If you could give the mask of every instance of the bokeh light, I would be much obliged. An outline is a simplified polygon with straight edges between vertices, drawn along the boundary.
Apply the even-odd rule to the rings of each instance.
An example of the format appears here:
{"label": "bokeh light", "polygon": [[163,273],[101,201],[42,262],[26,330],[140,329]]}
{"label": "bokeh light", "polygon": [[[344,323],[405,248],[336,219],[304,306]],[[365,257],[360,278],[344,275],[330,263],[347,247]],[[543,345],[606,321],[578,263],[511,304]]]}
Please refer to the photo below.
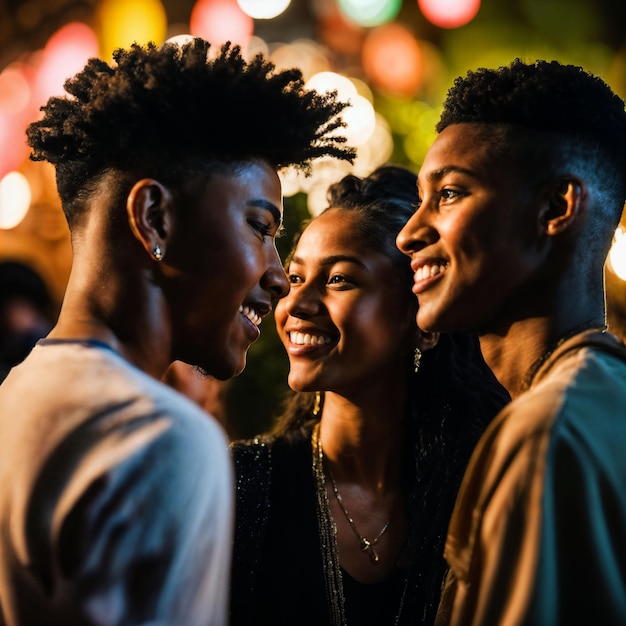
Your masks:
{"label": "bokeh light", "polygon": [[425,18],[433,24],[440,27],[449,29],[458,28],[467,24],[476,16],[480,8],[481,0],[418,0],[418,5]]}
{"label": "bokeh light", "polygon": [[246,48],[254,30],[253,19],[242,10],[235,0],[198,0],[192,10],[190,20],[190,31],[192,35],[204,38],[216,47],[228,41]]}
{"label": "bokeh light", "polygon": [[391,159],[394,147],[394,143],[389,124],[381,114],[375,113],[375,127],[370,137],[364,144],[359,146],[357,156],[354,167],[355,173],[360,176],[366,176],[377,167],[387,162]]}
{"label": "bokeh light", "polygon": [[5,229],[11,229],[18,225],[22,220],[26,214],[29,208],[31,199],[31,191],[27,180],[21,172],[13,171],[4,176],[0,181],[0,228]]}
{"label": "bokeh light", "polygon": [[34,80],[34,69],[22,63],[12,63],[0,73],[0,178],[12,170],[19,168],[23,160],[27,158],[28,148],[26,144],[25,127],[35,115],[38,107],[34,103],[32,95],[33,90],[31,86]]}
{"label": "bokeh light", "polygon": [[375,112],[372,104],[368,98],[358,93],[356,85],[347,77],[331,71],[324,71],[313,75],[305,84],[306,88],[315,90],[321,93],[336,91],[340,100],[351,104],[340,114],[346,126],[338,129],[333,134],[345,136],[349,145],[357,146],[368,140],[375,128]]}
{"label": "bokeh light", "polygon": [[275,46],[269,55],[271,60],[275,65],[278,70],[297,68],[301,71],[305,80],[307,80],[316,74],[325,71],[330,71],[331,65],[327,51],[317,43],[312,40],[303,38],[294,41],[288,44],[280,44]]}
{"label": "bokeh light", "polygon": [[29,104],[31,97],[31,88],[21,64],[15,63],[4,69],[0,74],[0,111],[8,115],[14,115],[22,113]]}
{"label": "bokeh light", "polygon": [[292,0],[237,0],[238,4],[245,13],[251,17],[257,19],[272,19],[278,16],[284,12],[290,4]]}
{"label": "bokeh light", "polygon": [[419,44],[417,40],[408,28],[398,23],[391,23],[376,28],[369,33],[364,43],[362,54],[363,69],[374,86],[386,93],[408,98],[416,94],[421,84],[423,73],[423,59]]}
{"label": "bokeh light", "polygon": [[82,70],[89,58],[97,56],[99,51],[99,46],[97,37],[93,30],[86,24],[78,22],[72,22],[62,27],[53,34],[45,45],[37,71],[33,96],[38,106],[45,104],[50,96],[64,95],[63,86],[66,80]]}
{"label": "bokeh light", "polygon": [[620,227],[616,231],[614,241],[609,253],[610,266],[613,271],[621,280],[626,281],[626,231]]}
{"label": "bokeh light", "polygon": [[105,59],[110,59],[114,50],[120,47],[128,47],[133,43],[145,44],[150,41],[160,44],[164,41],[167,35],[167,18],[165,10],[160,0],[102,0],[97,8],[95,16],[101,47],[101,53]]}
{"label": "bokeh light", "polygon": [[375,112],[371,102],[363,96],[356,94],[350,97],[350,107],[346,108],[342,114],[342,118],[347,127],[342,129],[343,133],[346,137],[348,145],[355,146],[359,146],[367,141],[373,133],[376,123]]}
{"label": "bokeh light", "polygon": [[400,9],[403,0],[338,0],[338,5],[340,9],[346,17],[361,26],[370,27],[378,26],[395,18]]}
{"label": "bokeh light", "polygon": [[338,73],[330,71],[323,71],[313,75],[306,81],[305,88],[323,93],[336,91],[340,100],[346,100],[353,96],[357,95],[357,91],[355,86],[350,79]]}

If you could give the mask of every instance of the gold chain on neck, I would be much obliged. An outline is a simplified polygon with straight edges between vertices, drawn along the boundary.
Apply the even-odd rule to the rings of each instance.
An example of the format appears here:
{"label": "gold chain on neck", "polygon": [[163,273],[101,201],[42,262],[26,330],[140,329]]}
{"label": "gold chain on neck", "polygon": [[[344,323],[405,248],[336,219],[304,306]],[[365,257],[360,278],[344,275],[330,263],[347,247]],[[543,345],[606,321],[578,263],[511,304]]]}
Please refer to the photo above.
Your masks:
{"label": "gold chain on neck", "polygon": [[[345,507],[338,489],[330,467],[327,465],[328,472],[330,477],[335,497],[339,505],[351,528],[358,540],[360,545],[361,551],[369,554],[370,559],[373,564],[379,563],[379,555],[375,548],[376,545],[390,525],[390,520],[386,523],[376,537],[371,541],[369,540],[360,533],[353,519]],[[320,447],[321,450],[321,442]]]}

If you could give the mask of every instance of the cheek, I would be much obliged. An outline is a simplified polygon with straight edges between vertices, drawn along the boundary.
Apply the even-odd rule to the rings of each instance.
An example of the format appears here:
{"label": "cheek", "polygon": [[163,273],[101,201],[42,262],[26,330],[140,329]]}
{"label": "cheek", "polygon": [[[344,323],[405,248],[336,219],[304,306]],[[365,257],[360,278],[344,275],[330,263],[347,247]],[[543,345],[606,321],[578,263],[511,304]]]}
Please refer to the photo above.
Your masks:
{"label": "cheek", "polygon": [[287,297],[280,300],[276,303],[274,310],[274,319],[276,328],[279,334],[283,332],[288,316],[286,303],[285,301]]}

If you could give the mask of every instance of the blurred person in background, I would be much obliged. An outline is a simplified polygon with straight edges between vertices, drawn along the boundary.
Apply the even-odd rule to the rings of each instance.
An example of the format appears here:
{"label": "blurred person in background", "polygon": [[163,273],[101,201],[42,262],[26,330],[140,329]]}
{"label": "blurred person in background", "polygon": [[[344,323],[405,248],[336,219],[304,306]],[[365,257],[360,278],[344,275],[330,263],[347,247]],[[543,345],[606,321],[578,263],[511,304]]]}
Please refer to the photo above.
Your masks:
{"label": "blurred person in background", "polygon": [[51,330],[57,315],[48,287],[40,275],[30,267],[22,263],[13,261],[2,261],[0,265],[0,381],[4,380],[11,368],[24,360],[38,340],[43,337]]}

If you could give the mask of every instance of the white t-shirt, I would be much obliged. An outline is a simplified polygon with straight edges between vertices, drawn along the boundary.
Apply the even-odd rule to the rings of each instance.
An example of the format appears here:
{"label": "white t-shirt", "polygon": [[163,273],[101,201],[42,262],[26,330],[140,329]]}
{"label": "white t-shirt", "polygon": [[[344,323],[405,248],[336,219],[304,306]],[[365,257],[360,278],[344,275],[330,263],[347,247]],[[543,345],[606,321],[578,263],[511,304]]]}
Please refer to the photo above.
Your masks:
{"label": "white t-shirt", "polygon": [[226,625],[231,552],[234,492],[232,467],[225,434],[220,425],[191,401],[128,363],[111,349],[92,343],[42,340],[23,363],[13,369],[0,388],[0,623],[9,626],[63,624],[191,626]]}

